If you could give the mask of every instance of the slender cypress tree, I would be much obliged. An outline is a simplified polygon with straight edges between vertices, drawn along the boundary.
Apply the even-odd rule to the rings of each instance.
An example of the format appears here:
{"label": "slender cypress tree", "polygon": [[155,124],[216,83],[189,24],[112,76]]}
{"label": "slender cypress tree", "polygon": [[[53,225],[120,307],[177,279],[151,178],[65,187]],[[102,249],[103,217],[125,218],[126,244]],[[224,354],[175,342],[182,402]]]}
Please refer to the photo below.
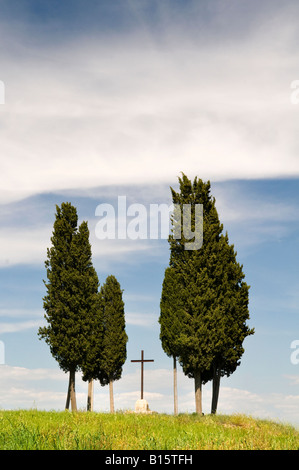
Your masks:
{"label": "slender cypress tree", "polygon": [[[82,222],[74,239],[74,247],[76,247],[75,256],[77,269],[79,274],[78,279],[78,295],[80,295],[80,304],[78,304],[78,311],[81,317],[81,332],[82,336],[81,341],[81,350],[82,354],[80,364],[80,369],[83,370],[88,363],[91,367],[91,362],[94,359],[91,351],[100,347],[102,339],[103,328],[102,319],[102,309],[101,296],[99,292],[99,282],[97,274],[92,264],[91,255],[91,247],[89,241],[89,232],[87,222]],[[93,391],[89,383],[88,392],[87,409],[92,410],[93,395]],[[92,362],[93,366],[97,365]]]}
{"label": "slender cypress tree", "polygon": [[177,359],[180,354],[180,345],[179,341],[182,325],[184,313],[184,307],[180,290],[181,284],[179,280],[179,274],[173,268],[169,267],[165,271],[165,275],[162,288],[162,292],[160,306],[160,315],[159,319],[160,327],[160,338],[163,349],[169,357],[173,357],[173,376],[174,398],[174,414],[178,415],[177,379]]}
{"label": "slender cypress tree", "polygon": [[120,285],[115,276],[111,275],[107,277],[105,284],[101,288],[101,292],[103,304],[103,323],[104,329],[102,355],[102,363],[101,374],[99,378],[102,386],[109,384],[110,406],[110,411],[114,413],[113,382],[121,378],[122,371],[122,367],[127,357],[126,346],[128,339],[125,329],[125,322],[124,303],[122,297],[122,292]]}
{"label": "slender cypress tree", "polygon": [[[89,364],[84,366],[83,371],[83,380],[89,380],[94,379],[99,380],[102,386],[109,384],[110,407],[110,411],[114,413],[113,382],[120,379],[122,374],[122,367],[126,359],[126,345],[128,338],[125,329],[125,324],[124,303],[122,297],[122,291],[120,285],[114,275],[109,275],[100,290],[101,314],[97,321],[101,322],[101,325],[95,327],[94,344],[90,352],[90,359]],[[101,335],[100,341],[96,341],[97,335]]]}
{"label": "slender cypress tree", "polygon": [[98,279],[91,261],[91,250],[89,242],[89,234],[87,223],[83,221],[78,230],[77,225],[78,218],[76,208],[69,203],[62,203],[61,207],[56,206],[56,218],[54,225],[51,248],[47,250],[48,258],[45,263],[48,282],[44,282],[47,289],[47,294],[44,299],[45,318],[49,325],[38,330],[39,338],[45,340],[50,347],[50,351],[62,370],[69,373],[69,385],[65,409],[69,409],[70,400],[72,410],[77,410],[75,388],[75,374],[79,369],[83,360],[88,343],[88,336],[90,329],[89,319],[92,311],[96,308],[98,287]]}
{"label": "slender cypress tree", "polygon": [[103,304],[101,292],[98,291],[92,312],[92,316],[88,324],[90,329],[88,335],[88,342],[85,349],[83,359],[81,364],[82,378],[84,381],[88,381],[88,387],[87,410],[92,412],[93,403],[94,379],[98,379],[99,370],[101,370],[102,360],[102,356],[101,356],[103,344],[104,325],[103,316]]}

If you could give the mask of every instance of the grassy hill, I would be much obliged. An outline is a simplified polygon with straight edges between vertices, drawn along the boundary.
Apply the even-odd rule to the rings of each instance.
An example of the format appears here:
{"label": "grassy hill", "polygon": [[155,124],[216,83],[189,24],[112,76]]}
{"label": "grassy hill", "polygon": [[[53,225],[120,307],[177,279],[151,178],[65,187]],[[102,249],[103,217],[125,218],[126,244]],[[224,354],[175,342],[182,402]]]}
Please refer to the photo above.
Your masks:
{"label": "grassy hill", "polygon": [[291,426],[279,424],[271,421],[254,419],[243,415],[231,415],[202,416],[183,414],[175,417],[170,415],[159,414],[145,415],[137,415],[133,413],[117,413],[113,414],[80,412],[76,413],[66,412],[51,412],[31,410],[20,410],[16,411],[0,411],[0,450],[27,450],[31,449],[48,450],[70,450],[74,449],[85,450],[192,450],[203,449],[247,450],[299,450],[299,432]]}

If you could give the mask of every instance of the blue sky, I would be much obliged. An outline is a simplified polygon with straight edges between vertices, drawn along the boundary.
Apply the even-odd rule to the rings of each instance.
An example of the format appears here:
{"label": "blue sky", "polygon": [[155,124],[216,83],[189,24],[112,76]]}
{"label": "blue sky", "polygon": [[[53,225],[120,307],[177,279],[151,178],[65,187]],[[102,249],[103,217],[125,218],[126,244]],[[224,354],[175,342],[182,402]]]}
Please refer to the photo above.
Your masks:
{"label": "blue sky", "polygon": [[[299,119],[299,106],[291,102],[291,83],[299,78],[297,54],[298,36],[298,5],[294,1],[272,2],[218,1],[128,1],[64,1],[2,1],[0,25],[0,79],[5,83],[5,104],[0,105],[0,244],[0,339],[5,345],[5,364],[0,366],[0,408],[15,408],[64,409],[67,378],[59,369],[46,345],[37,338],[37,329],[42,324],[46,250],[49,246],[56,205],[68,200],[77,207],[79,219],[88,221],[94,260],[101,284],[109,274],[115,274],[124,290],[128,341],[128,357],[121,380],[114,385],[116,409],[133,409],[139,394],[140,370],[129,360],[139,358],[141,349],[156,362],[145,366],[145,395],[152,410],[172,412],[172,361],[162,351],[159,338],[159,305],[164,271],[170,257],[167,240],[98,240],[95,235],[97,205],[105,202],[116,206],[118,196],[126,195],[128,204],[170,203],[170,186],[176,187],[180,172],[210,180],[219,215],[242,264],[250,290],[250,327],[255,327],[255,335],[247,338],[241,365],[231,377],[223,380],[219,400],[219,413],[243,412],[299,424],[299,366],[291,362],[291,342],[299,338],[298,309],[299,305],[298,242],[299,165],[297,132]],[[179,371],[179,410],[194,412],[194,383]],[[108,389],[96,385],[95,390],[95,410],[109,410]],[[77,375],[78,406],[85,407],[87,387]],[[203,409],[207,414],[210,409],[211,388],[209,383],[203,389]]]}

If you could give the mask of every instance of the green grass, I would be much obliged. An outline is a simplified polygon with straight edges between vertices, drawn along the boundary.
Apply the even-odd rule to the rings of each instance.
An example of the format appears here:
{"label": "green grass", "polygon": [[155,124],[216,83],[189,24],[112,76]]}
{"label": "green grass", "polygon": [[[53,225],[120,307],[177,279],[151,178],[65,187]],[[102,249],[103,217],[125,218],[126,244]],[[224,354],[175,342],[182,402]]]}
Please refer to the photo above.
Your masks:
{"label": "green grass", "polygon": [[161,414],[143,415],[137,415],[133,413],[117,413],[113,414],[80,412],[76,413],[66,412],[51,412],[31,410],[20,410],[16,411],[0,411],[0,450],[7,450],[118,450],[186,450],[209,449],[240,450],[299,450],[299,432],[291,426],[264,420],[258,420],[247,416],[237,415],[202,416],[185,414],[174,416]]}

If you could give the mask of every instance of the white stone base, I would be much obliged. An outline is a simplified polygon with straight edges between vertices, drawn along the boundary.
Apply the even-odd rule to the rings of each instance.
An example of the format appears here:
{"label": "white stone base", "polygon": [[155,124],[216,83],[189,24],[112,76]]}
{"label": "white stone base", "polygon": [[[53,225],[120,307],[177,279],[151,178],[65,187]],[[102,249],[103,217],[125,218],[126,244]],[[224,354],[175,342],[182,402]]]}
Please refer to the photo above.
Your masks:
{"label": "white stone base", "polygon": [[144,399],[140,399],[136,401],[135,406],[135,413],[152,413],[149,408],[148,402]]}

